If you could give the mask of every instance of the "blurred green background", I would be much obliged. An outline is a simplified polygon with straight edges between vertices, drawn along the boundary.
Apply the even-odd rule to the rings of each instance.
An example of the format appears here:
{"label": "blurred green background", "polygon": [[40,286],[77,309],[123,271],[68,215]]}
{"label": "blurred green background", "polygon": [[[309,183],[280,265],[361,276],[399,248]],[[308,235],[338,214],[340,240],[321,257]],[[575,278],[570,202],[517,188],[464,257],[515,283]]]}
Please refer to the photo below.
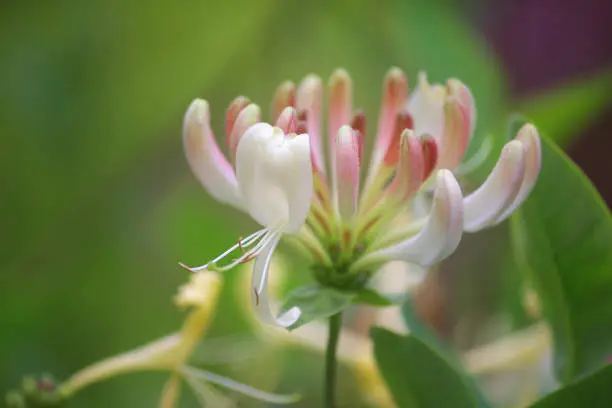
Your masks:
{"label": "blurred green background", "polygon": [[[535,82],[525,88],[515,87],[520,73],[507,61],[515,56],[488,38],[486,20],[498,16],[496,2],[479,1],[461,2],[428,0],[367,2],[227,1],[146,2],[110,0],[104,2],[60,1],[2,2],[0,16],[0,173],[2,177],[0,268],[0,391],[16,386],[24,374],[48,371],[61,378],[94,361],[141,344],[179,328],[182,316],[170,299],[187,276],[176,266],[179,260],[194,264],[207,260],[254,227],[250,219],[212,201],[190,173],[182,152],[181,135],[182,115],[193,98],[202,97],[210,101],[213,127],[221,136],[226,106],[236,95],[247,95],[267,112],[276,85],[287,78],[297,81],[312,71],[326,79],[336,67],[345,67],[354,78],[356,105],[368,112],[370,130],[375,128],[383,76],[390,66],[401,66],[415,85],[418,70],[426,70],[433,82],[456,76],[469,85],[476,97],[479,129],[475,145],[488,133],[503,136],[505,114],[520,107],[545,132],[567,145],[608,108],[611,100],[607,56],[591,67],[557,75],[555,83]],[[214,369],[278,392],[303,392],[309,396],[300,406],[318,406],[321,360],[296,349],[282,351],[265,345],[247,359]],[[81,392],[70,404],[75,407],[155,406],[166,374],[140,374],[116,378]],[[504,228],[467,240],[445,268],[451,270],[449,283],[461,276],[503,269],[499,260],[505,252]],[[243,312],[230,277],[210,337],[233,336],[250,331]],[[448,302],[465,301],[476,314],[497,294],[496,275],[457,292]],[[343,406],[358,406],[359,394],[349,391],[353,383],[349,372],[341,380]],[[452,339],[457,318],[450,314],[441,325]],[[488,254],[476,264],[468,257],[475,250]],[[290,269],[306,279],[307,268],[297,265]],[[183,406],[195,406],[195,400],[186,391]],[[519,296],[510,290],[510,304]],[[277,381],[279,372],[285,372],[282,382]]]}

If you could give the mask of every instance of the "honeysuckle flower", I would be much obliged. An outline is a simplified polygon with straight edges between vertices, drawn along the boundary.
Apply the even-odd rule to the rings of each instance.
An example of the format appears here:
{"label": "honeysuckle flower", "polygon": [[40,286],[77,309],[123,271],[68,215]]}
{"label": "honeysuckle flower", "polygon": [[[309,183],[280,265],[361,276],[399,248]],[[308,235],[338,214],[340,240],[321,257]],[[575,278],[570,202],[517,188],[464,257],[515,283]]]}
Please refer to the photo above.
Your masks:
{"label": "honeysuckle flower", "polygon": [[[277,318],[271,313],[266,287],[272,255],[282,235],[303,249],[315,262],[316,278],[322,285],[343,290],[361,290],[383,264],[397,260],[428,267],[450,256],[459,245],[463,232],[472,232],[501,223],[524,201],[535,184],[540,166],[540,149],[538,131],[530,124],[525,125],[514,139],[504,146],[497,163],[484,183],[473,192],[464,192],[456,178],[486,155],[486,146],[473,158],[462,165],[462,159],[474,132],[476,117],[475,103],[469,89],[457,79],[450,79],[446,85],[429,85],[424,74],[420,75],[417,89],[410,96],[406,75],[395,67],[385,76],[378,124],[368,169],[364,171],[364,141],[368,134],[365,112],[353,110],[351,77],[343,69],[335,70],[329,81],[329,97],[325,136],[323,130],[323,84],[317,75],[308,75],[297,87],[291,82],[282,83],[275,92],[271,107],[271,125],[260,121],[260,109],[244,97],[235,98],[227,111],[225,131],[229,160],[221,153],[210,128],[208,104],[201,100],[194,101],[186,113],[184,135],[185,151],[192,170],[208,192],[218,200],[246,212],[263,227],[205,265],[188,270],[207,269],[226,270],[255,258],[251,290],[252,304],[262,321],[288,328],[298,320],[301,311],[295,306]],[[238,249],[242,254],[223,267],[217,264]],[[426,213],[415,211],[417,203],[425,205]]]}
{"label": "honeysuckle flower", "polygon": [[[483,161],[490,152],[490,144],[487,139],[470,163],[461,161],[475,130],[476,118],[475,102],[469,89],[457,79],[449,79],[445,87],[440,84],[429,85],[425,73],[420,73],[418,86],[408,102],[407,109],[413,118],[415,133],[419,135],[434,135],[439,150],[437,167],[449,169],[459,174]],[[527,197],[535,185],[540,169],[541,156],[539,135],[533,124],[526,124],[519,131],[515,139],[505,145],[495,167],[485,182],[476,190],[464,198],[464,231],[474,232],[484,228],[496,225],[506,219]]]}
{"label": "honeysuckle flower", "polygon": [[217,393],[213,386],[221,386],[267,402],[278,404],[292,403],[298,399],[296,395],[279,395],[263,392],[225,377],[191,366],[189,360],[208,327],[221,287],[221,280],[217,273],[205,271],[193,274],[189,283],[182,286],[174,299],[178,307],[190,309],[181,330],[135,349],[98,362],[78,372],[58,387],[59,396],[67,398],[83,388],[92,384],[120,374],[142,371],[167,371],[172,375],[164,387],[159,404],[160,408],[168,408],[175,407],[179,399],[181,381],[183,380],[191,387],[202,406],[229,407],[234,406],[232,400]]}
{"label": "honeysuckle flower", "polygon": [[[194,272],[207,269],[226,270],[257,257],[253,275],[253,303],[256,311],[263,321],[287,327],[299,318],[299,309],[293,308],[278,318],[274,317],[269,306],[267,296],[268,264],[282,234],[298,232],[308,215],[313,189],[309,139],[307,134],[297,134],[297,115],[295,109],[286,109],[281,113],[275,127],[259,121],[259,108],[241,96],[231,104],[226,117],[226,133],[228,147],[234,166],[220,152],[209,125],[209,108],[207,102],[197,99],[191,105],[185,116],[184,135],[185,151],[191,168],[208,192],[218,200],[245,211],[263,227],[237,243],[222,254],[203,266],[188,269]],[[218,263],[237,250],[242,251],[242,255],[221,267]]]}

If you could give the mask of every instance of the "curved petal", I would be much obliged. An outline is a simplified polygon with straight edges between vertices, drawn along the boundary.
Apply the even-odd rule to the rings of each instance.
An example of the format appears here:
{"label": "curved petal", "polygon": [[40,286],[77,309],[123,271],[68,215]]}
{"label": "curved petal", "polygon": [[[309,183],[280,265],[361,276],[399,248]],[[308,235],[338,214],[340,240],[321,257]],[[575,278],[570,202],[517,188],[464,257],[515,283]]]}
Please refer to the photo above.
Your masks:
{"label": "curved petal", "polygon": [[247,129],[256,123],[260,121],[260,109],[258,105],[254,104],[249,104],[240,111],[235,120],[231,132],[227,137],[227,146],[232,160],[235,164],[236,149],[241,137],[243,136]]}
{"label": "curved petal", "polygon": [[269,271],[272,255],[280,239],[280,234],[267,244],[256,259],[253,270],[252,283],[251,281],[252,291],[251,297],[255,313],[262,322],[282,327],[290,327],[299,319],[301,312],[298,307],[294,307],[276,318],[272,313],[267,293]]}
{"label": "curved petal", "polygon": [[330,100],[329,104],[328,131],[330,155],[333,161],[335,159],[336,139],[339,129],[343,126],[350,125],[352,112],[352,81],[347,71],[343,69],[337,69],[332,75],[329,82]]}
{"label": "curved petal", "polygon": [[518,133],[516,139],[522,143],[525,150],[525,174],[518,194],[512,203],[494,223],[499,224],[511,215],[523,202],[528,196],[535,185],[540,171],[541,163],[541,148],[539,135],[537,130],[533,125],[528,123],[521,128]]}
{"label": "curved petal", "polygon": [[295,108],[288,106],[281,113],[278,119],[275,124],[275,126],[279,127],[285,134],[296,133],[298,122],[297,112]]}
{"label": "curved petal", "polygon": [[377,133],[368,177],[371,179],[375,176],[387,152],[392,141],[397,115],[406,105],[408,98],[408,82],[406,76],[402,70],[396,67],[390,69],[385,77],[382,96],[382,102],[378,122]]}
{"label": "curved petal", "polygon": [[454,169],[458,166],[462,159],[469,141],[469,124],[468,111],[455,96],[449,96],[445,101],[443,110],[444,114],[444,127],[439,139],[439,146],[437,166],[439,168]]}
{"label": "curved petal", "polygon": [[298,114],[303,113],[306,118],[306,131],[297,133],[307,133],[310,137],[313,163],[316,169],[323,174],[325,174],[325,167],[322,146],[321,126],[322,108],[322,86],[321,79],[317,76],[312,74],[305,77],[300,84],[297,91],[296,100],[296,107]]}
{"label": "curved petal", "polygon": [[313,179],[309,138],[307,134],[285,136],[281,129],[265,123],[258,123],[247,130],[237,146],[236,166],[240,192],[244,199],[244,205],[255,220],[266,227],[277,228],[282,225],[282,232],[297,232],[303,224],[310,209],[313,192]]}
{"label": "curved petal", "polygon": [[[251,102],[247,97],[241,96],[237,96],[230,104],[226,112],[225,128],[226,138],[229,138],[232,132],[235,123],[238,116],[242,110],[248,106]],[[226,139],[227,144],[229,145],[229,141]]]}
{"label": "curved petal", "polygon": [[476,111],[475,102],[473,96],[471,92],[467,86],[457,79],[452,78],[447,81],[447,85],[450,91],[450,93],[456,96],[460,102],[466,109],[468,114],[469,124],[469,139],[473,136],[476,124]]}
{"label": "curved petal", "polygon": [[272,101],[271,108],[271,122],[275,122],[279,117],[284,108],[288,106],[295,107],[296,103],[296,93],[295,84],[291,81],[285,81],[277,87]]}
{"label": "curved petal", "polygon": [[410,129],[405,129],[401,135],[398,156],[399,154],[399,162],[396,168],[396,174],[390,187],[390,191],[398,196],[402,201],[410,198],[419,189],[423,182],[425,171],[424,150],[418,137]]}
{"label": "curved petal", "polygon": [[513,203],[519,192],[525,175],[525,150],[521,141],[515,140],[506,144],[495,167],[485,182],[475,191],[464,199],[464,231],[473,232],[491,225],[508,206]]}
{"label": "curved petal", "polygon": [[380,251],[372,256],[383,257],[389,260],[399,260],[416,263],[423,266],[427,266],[440,261],[454,252],[460,241],[463,230],[463,204],[461,188],[450,170],[439,170],[437,176],[433,204],[425,224],[418,234],[404,241]]}
{"label": "curved petal", "polygon": [[209,105],[205,100],[195,99],[188,109],[184,118],[183,135],[184,150],[189,164],[192,171],[211,196],[221,202],[229,204],[239,209],[243,208],[235,174],[231,165],[219,149],[209,124]]}
{"label": "curved petal", "polygon": [[429,84],[425,72],[419,73],[418,86],[411,95],[407,105],[407,109],[414,121],[414,130],[416,135],[419,136],[426,134],[432,135],[438,142],[442,136],[444,128],[444,103],[446,96],[446,90],[438,84],[433,86]]}
{"label": "curved petal", "polygon": [[334,199],[336,208],[339,214],[344,220],[351,220],[357,209],[357,202],[359,194],[359,180],[361,161],[360,153],[362,149],[362,136],[359,132],[355,131],[348,125],[344,125],[338,130],[338,134],[335,138],[336,144],[334,151],[335,157],[334,161],[336,168],[334,172]]}

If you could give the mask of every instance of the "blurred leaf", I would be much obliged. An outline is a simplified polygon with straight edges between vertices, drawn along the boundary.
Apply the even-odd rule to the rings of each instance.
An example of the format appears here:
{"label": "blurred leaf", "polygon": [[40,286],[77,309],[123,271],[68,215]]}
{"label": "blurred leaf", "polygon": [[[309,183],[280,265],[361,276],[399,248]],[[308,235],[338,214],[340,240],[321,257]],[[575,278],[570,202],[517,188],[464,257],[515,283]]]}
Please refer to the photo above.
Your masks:
{"label": "blurred leaf", "polygon": [[612,82],[612,71],[605,72],[571,84],[557,88],[553,90],[526,100],[518,102],[517,110],[525,115],[537,126],[541,133],[545,133],[558,144],[564,145],[570,142],[572,137],[574,137],[611,102]]}
{"label": "blurred leaf", "polygon": [[[463,368],[457,357],[449,344],[445,344],[425,322],[417,315],[411,298],[408,298],[402,307],[402,315],[411,335],[426,343],[430,348],[444,358],[449,365],[456,371],[461,372]],[[472,379],[470,374],[466,372],[463,375],[464,384],[471,393],[473,398],[478,402],[478,406],[482,408],[490,406],[479,390],[476,384]]]}
{"label": "blurred leaf", "polygon": [[360,290],[354,298],[352,303],[357,303],[366,304],[372,306],[380,307],[395,306],[402,304],[406,299],[406,294],[402,293],[392,294],[385,294],[369,288],[365,288]]}
{"label": "blurred leaf", "polygon": [[544,312],[552,327],[555,341],[555,365],[557,378],[564,383],[604,365],[606,357],[612,354],[612,219],[609,211],[588,179],[574,163],[552,142],[546,138],[542,138],[542,167],[538,182],[530,197],[512,219],[511,232],[518,258],[531,273],[534,285],[541,298]]}
{"label": "blurred leaf", "polygon": [[350,305],[355,294],[341,292],[329,288],[325,288],[317,284],[313,284],[299,287],[290,292],[284,304],[281,309],[281,313],[295,306],[299,307],[302,313],[299,319],[290,329],[295,329],[314,320],[326,318],[332,316]]}
{"label": "blurred leaf", "polygon": [[531,406],[531,408],[562,408],[589,407],[608,407],[612,406],[612,394],[610,391],[610,385],[612,382],[612,365],[608,365],[600,370],[565,387],[553,393],[546,396]]}
{"label": "blurred leaf", "polygon": [[411,298],[408,298],[401,309],[404,321],[409,329],[410,333],[425,342],[438,353],[443,355],[448,359],[453,359],[452,355],[448,345],[444,344],[442,341],[434,332],[418,315],[415,310],[413,302]]}
{"label": "blurred leaf", "polygon": [[378,366],[387,385],[396,403],[403,408],[430,407],[475,408],[480,406],[469,389],[464,376],[453,368],[444,358],[416,336],[402,336],[381,328],[373,328],[371,334],[374,344],[374,353]]}

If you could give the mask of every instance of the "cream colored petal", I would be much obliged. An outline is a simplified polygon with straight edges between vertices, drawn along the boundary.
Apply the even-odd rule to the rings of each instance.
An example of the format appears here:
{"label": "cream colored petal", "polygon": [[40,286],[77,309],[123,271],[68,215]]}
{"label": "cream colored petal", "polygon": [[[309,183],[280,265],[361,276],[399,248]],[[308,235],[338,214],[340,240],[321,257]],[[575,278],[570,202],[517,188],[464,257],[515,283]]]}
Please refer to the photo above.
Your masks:
{"label": "cream colored petal", "polygon": [[418,234],[404,241],[381,250],[368,256],[375,259],[398,260],[415,263],[422,266],[428,266],[440,261],[453,253],[460,241],[463,230],[463,201],[460,186],[449,170],[439,170],[436,179],[436,188],[434,194],[433,204],[425,224]]}
{"label": "cream colored petal", "polygon": [[522,143],[525,150],[525,174],[518,194],[512,203],[496,221],[496,225],[500,223],[510,216],[528,197],[535,185],[541,168],[541,147],[539,135],[537,129],[531,124],[525,124],[519,131],[516,139]]}
{"label": "cream colored petal", "polygon": [[294,307],[277,317],[272,313],[268,296],[268,283],[271,260],[274,251],[279,241],[279,236],[270,242],[262,251],[255,261],[251,283],[252,291],[251,295],[253,307],[256,315],[262,322],[273,325],[283,327],[289,327],[295,323],[299,318],[301,312],[299,308]]}
{"label": "cream colored petal", "polygon": [[473,232],[491,225],[513,202],[516,198],[523,182],[525,173],[525,149],[520,141],[515,140],[508,143],[503,149],[497,164],[485,182],[476,191],[464,198],[464,231]]}
{"label": "cream colored petal", "polygon": [[209,107],[207,101],[196,99],[192,103],[187,111],[184,119],[183,138],[185,153],[192,171],[211,196],[220,201],[231,205],[242,210],[242,201],[239,193],[235,174],[232,167],[220,150],[214,138],[209,122]]}

